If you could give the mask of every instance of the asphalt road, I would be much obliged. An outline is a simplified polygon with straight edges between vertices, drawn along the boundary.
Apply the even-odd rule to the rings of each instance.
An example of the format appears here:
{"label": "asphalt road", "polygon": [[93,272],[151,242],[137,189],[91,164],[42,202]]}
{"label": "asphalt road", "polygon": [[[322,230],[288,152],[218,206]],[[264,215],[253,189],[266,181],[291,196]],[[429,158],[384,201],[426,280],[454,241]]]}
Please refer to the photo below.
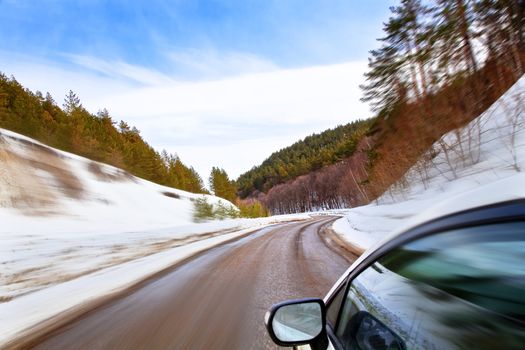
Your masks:
{"label": "asphalt road", "polygon": [[265,312],[274,303],[292,298],[311,297],[324,297],[332,285],[347,268],[354,257],[326,243],[324,227],[333,221],[334,217],[324,217],[307,221],[282,224],[263,229],[241,239],[209,250],[136,288],[108,301],[94,309],[77,317],[66,325],[50,331],[22,347],[40,349],[276,349],[266,332],[263,322]]}

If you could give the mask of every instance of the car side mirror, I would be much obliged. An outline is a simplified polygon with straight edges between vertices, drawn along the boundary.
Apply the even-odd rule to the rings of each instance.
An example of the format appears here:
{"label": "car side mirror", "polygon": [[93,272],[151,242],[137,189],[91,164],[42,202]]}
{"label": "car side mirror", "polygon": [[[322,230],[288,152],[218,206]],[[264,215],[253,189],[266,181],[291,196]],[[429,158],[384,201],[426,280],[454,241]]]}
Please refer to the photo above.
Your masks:
{"label": "car side mirror", "polygon": [[299,299],[288,301],[274,305],[265,315],[265,321],[267,329],[271,338],[277,345],[284,346],[296,346],[308,344],[313,344],[320,341],[322,342],[326,336],[325,326],[326,324],[326,308],[322,299]]}

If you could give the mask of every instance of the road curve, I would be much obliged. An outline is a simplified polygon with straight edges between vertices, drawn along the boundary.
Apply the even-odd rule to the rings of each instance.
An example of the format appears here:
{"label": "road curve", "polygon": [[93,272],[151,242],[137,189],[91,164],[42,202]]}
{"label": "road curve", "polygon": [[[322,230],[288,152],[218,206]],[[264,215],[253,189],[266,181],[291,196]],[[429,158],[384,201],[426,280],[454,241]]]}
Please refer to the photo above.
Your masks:
{"label": "road curve", "polygon": [[149,281],[143,285],[84,314],[61,328],[55,329],[26,344],[18,344],[17,348],[52,349],[270,349],[275,348],[266,333],[263,323],[264,312],[274,303],[291,298],[310,297],[323,297],[337,279],[346,269],[353,258],[326,244],[324,227],[333,221],[335,217],[322,217],[307,221],[290,223],[272,226],[233,242],[210,249],[159,277]]}

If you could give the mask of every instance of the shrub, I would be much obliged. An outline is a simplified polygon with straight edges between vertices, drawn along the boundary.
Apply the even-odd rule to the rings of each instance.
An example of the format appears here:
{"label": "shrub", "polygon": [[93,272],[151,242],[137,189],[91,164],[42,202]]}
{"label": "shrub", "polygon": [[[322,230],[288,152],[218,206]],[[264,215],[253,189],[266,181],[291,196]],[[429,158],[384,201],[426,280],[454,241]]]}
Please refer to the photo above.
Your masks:
{"label": "shrub", "polygon": [[237,205],[240,211],[240,217],[250,218],[265,217],[269,216],[269,211],[260,201],[256,200],[251,200],[247,201],[238,201]]}
{"label": "shrub", "polygon": [[194,221],[196,222],[200,222],[205,221],[211,219],[213,219],[214,215],[213,214],[213,205],[209,203],[208,202],[205,196],[200,198],[196,199],[194,203]]}
{"label": "shrub", "polygon": [[225,203],[219,200],[218,204],[214,208],[214,204],[209,204],[205,196],[194,200],[194,221],[199,222],[216,219],[223,220],[229,218],[239,218],[239,211],[233,206]]}

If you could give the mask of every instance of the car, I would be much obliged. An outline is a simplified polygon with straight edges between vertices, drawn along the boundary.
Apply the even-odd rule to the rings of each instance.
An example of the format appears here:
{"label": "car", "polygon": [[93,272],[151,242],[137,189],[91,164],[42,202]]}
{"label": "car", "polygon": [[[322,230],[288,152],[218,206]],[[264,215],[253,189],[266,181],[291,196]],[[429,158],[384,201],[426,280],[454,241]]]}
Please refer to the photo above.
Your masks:
{"label": "car", "polygon": [[265,322],[270,337],[277,345],[321,349],[525,349],[525,196],[511,194],[525,190],[500,185],[501,189],[495,196],[483,196],[483,201],[474,193],[462,199],[456,198],[408,227],[395,233],[364,253],[339,279],[324,299],[297,299],[276,304],[266,313]]}

